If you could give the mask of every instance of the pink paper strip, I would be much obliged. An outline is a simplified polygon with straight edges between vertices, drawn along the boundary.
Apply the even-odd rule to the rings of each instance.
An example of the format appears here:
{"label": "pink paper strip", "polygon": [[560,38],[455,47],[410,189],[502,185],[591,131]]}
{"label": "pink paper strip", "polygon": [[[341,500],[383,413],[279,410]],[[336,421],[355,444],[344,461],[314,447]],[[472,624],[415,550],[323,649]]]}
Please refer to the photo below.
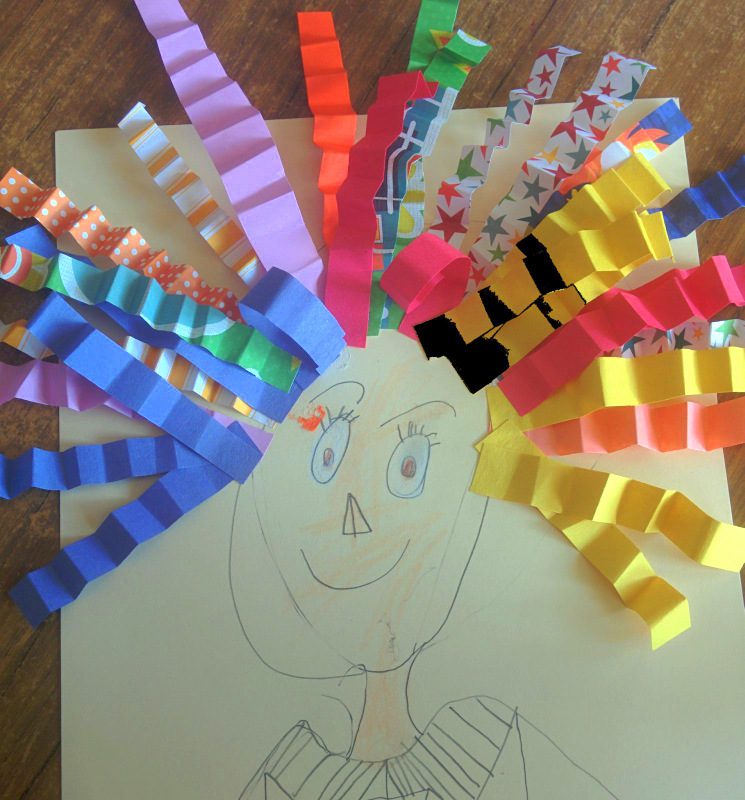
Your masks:
{"label": "pink paper strip", "polygon": [[413,326],[446,312],[460,301],[464,292],[470,269],[470,259],[455,248],[430,233],[424,233],[406,246],[393,260],[381,277],[381,287],[406,312],[398,330],[411,338],[417,339]]}
{"label": "pink paper strip", "polygon": [[672,270],[634,290],[611,289],[584,307],[577,316],[553,332],[537,347],[503,374],[498,386],[521,415],[529,412],[582,372],[595,358],[622,345],[644,328],[670,329],[693,317],[709,319],[730,304],[745,306],[745,265],[732,268],[724,255],[713,257],[699,267],[686,270]]}
{"label": "pink paper strip", "polygon": [[400,133],[407,102],[433,96],[435,84],[427,84],[420,71],[383,77],[379,80],[376,100],[369,109],[365,136],[351,150],[347,179],[338,194],[339,225],[330,250],[324,301],[344,329],[347,344],[364,348],[368,323],[373,264],[373,247],[376,235],[376,218],[373,199],[384,177],[386,151]]}
{"label": "pink paper strip", "polygon": [[316,295],[320,294],[323,266],[304,222],[293,191],[286,176],[279,153],[262,115],[250,102],[241,88],[229,78],[216,55],[208,48],[197,25],[191,22],[177,0],[134,0],[146,26],[157,42],[163,62],[178,96],[215,165],[241,225],[265,268],[278,267],[291,274]]}

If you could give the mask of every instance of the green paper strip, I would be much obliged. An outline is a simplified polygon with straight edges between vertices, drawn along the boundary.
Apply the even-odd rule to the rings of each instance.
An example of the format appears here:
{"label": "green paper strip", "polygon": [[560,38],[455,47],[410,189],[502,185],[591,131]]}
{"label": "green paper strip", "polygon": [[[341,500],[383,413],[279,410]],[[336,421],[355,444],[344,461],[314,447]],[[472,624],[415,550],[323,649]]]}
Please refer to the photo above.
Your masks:
{"label": "green paper strip", "polygon": [[256,329],[232,320],[213,307],[200,304],[185,295],[167,294],[155,280],[121,265],[105,270],[64,253],[58,253],[47,259],[15,245],[0,248],[0,279],[33,291],[44,288],[89,305],[109,304],[129,314],[139,316],[154,329],[173,333],[185,341],[202,347],[221,360],[238,365],[277,388],[287,392],[291,388],[300,363],[298,359],[273,344]]}
{"label": "green paper strip", "polygon": [[434,55],[441,48],[441,43],[435,35],[440,34],[447,34],[453,31],[459,0],[422,0],[415,27],[407,70],[424,70],[430,63]]}
{"label": "green paper strip", "polygon": [[442,86],[460,90],[465,82],[471,69],[481,63],[491,50],[491,46],[484,42],[473,37],[459,29],[446,45],[435,52],[429,64],[424,71],[424,78],[429,81],[436,81]]}

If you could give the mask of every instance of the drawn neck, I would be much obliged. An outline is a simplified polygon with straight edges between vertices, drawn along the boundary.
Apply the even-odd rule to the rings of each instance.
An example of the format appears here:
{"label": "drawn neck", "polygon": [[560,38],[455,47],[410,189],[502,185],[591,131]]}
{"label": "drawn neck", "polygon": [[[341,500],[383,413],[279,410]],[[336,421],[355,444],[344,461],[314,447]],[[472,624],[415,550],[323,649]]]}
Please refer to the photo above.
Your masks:
{"label": "drawn neck", "polygon": [[361,720],[357,732],[351,757],[359,760],[376,762],[397,756],[409,749],[414,743],[419,734],[409,714],[407,691],[408,678],[414,659],[392,671],[366,674],[365,703]]}

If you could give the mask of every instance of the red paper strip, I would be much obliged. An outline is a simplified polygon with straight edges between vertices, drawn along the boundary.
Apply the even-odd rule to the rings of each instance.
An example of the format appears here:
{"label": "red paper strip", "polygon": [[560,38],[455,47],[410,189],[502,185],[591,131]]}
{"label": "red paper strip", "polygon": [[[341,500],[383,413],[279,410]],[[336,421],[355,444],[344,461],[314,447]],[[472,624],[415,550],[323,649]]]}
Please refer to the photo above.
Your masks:
{"label": "red paper strip", "polygon": [[413,326],[447,311],[461,300],[467,283],[470,270],[470,259],[455,248],[433,234],[425,233],[415,239],[399,252],[381,278],[380,286],[406,312],[398,330],[411,338],[417,339]]}
{"label": "red paper strip", "polygon": [[347,176],[350,151],[354,143],[356,135],[357,116],[351,104],[347,72],[344,67],[340,45],[335,32],[332,12],[298,12],[298,24],[301,54],[309,105],[314,116],[313,143],[322,150],[322,158],[318,180],[318,186],[323,195],[324,204],[323,225],[324,240],[330,247],[338,222],[337,193]]}
{"label": "red paper strip", "polygon": [[577,316],[552,333],[532,351],[504,373],[498,386],[521,415],[529,412],[582,372],[596,357],[620,346],[644,328],[670,329],[693,317],[709,319],[730,304],[745,306],[745,265],[732,268],[724,255],[713,257],[699,267],[686,270],[672,270],[634,290],[611,289],[584,307]]}
{"label": "red paper strip", "polygon": [[433,96],[435,84],[426,83],[420,71],[383,77],[379,80],[377,98],[368,113],[366,134],[351,150],[348,177],[338,194],[339,226],[330,249],[324,302],[345,330],[347,345],[365,347],[369,311],[373,263],[373,246],[376,234],[376,218],[373,201],[376,192],[383,181],[386,151],[400,133],[407,102]]}

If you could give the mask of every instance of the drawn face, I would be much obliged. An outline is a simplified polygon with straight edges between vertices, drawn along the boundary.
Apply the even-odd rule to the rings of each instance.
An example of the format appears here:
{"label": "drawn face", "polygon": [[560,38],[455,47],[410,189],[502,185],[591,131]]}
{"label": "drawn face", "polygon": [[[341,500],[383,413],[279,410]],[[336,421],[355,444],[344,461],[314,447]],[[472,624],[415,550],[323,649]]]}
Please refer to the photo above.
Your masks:
{"label": "drawn face", "polygon": [[483,396],[471,396],[446,362],[427,362],[417,344],[396,333],[386,333],[369,340],[365,350],[351,350],[301,397],[251,481],[254,515],[244,502],[239,503],[236,530],[256,519],[286,590],[285,606],[297,613],[334,650],[351,665],[363,665],[369,670],[387,670],[404,662],[435,634],[447,616],[478,534],[485,501],[467,492],[476,460],[473,444],[486,432],[486,411]]}

